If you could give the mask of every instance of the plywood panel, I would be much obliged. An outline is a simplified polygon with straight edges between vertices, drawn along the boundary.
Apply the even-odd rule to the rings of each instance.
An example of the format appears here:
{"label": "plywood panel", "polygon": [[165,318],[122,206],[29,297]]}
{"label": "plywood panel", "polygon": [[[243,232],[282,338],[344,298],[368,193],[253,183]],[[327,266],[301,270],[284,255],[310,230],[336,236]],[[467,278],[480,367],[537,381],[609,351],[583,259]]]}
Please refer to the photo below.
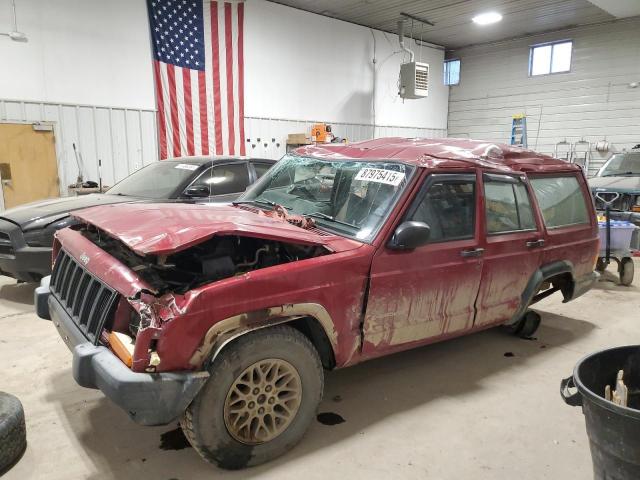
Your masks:
{"label": "plywood panel", "polygon": [[0,124],[0,164],[6,164],[2,185],[5,209],[33,201],[59,196],[59,184],[54,135],[52,131],[35,131],[31,124]]}

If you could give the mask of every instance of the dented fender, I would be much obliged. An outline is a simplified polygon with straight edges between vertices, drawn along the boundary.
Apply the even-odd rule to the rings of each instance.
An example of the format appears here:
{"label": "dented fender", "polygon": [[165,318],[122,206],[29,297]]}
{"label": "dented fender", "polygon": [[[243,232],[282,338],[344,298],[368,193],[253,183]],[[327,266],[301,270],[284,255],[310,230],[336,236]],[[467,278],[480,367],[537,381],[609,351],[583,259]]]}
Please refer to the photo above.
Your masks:
{"label": "dented fender", "polygon": [[338,343],[337,334],[333,321],[325,308],[321,305],[313,303],[303,303],[278,306],[240,314],[225,319],[212,326],[207,332],[200,347],[194,353],[190,360],[190,364],[195,367],[201,367],[206,361],[212,362],[220,352],[228,343],[245,334],[259,329],[269,327],[305,317],[312,317],[320,323],[335,353]]}

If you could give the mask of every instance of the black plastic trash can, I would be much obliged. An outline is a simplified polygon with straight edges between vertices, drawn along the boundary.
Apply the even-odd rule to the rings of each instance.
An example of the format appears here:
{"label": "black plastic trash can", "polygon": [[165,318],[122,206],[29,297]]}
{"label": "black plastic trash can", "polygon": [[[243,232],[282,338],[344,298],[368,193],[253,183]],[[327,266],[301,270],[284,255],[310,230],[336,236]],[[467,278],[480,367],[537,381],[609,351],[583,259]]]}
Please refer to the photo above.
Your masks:
{"label": "black plastic trash can", "polygon": [[[594,480],[640,480],[640,409],[640,345],[633,345],[608,349],[591,354],[580,360],[576,365],[572,376],[561,381],[560,393],[564,401],[570,406],[582,406],[593,463]],[[615,387],[618,370],[624,370],[624,381],[629,390],[628,407],[623,407],[606,400],[604,396],[606,384]],[[578,390],[574,393],[570,393],[573,388]]]}

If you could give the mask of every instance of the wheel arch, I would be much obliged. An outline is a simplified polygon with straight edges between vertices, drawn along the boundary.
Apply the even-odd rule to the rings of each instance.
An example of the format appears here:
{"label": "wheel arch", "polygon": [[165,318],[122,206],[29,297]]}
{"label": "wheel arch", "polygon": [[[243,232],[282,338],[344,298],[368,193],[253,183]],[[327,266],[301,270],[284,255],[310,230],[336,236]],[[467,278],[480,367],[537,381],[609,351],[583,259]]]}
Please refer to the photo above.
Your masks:
{"label": "wheel arch", "polygon": [[200,346],[193,354],[190,360],[191,365],[198,368],[211,363],[227,345],[242,336],[253,331],[279,325],[287,324],[299,331],[309,339],[319,353],[324,368],[332,369],[335,365],[335,352],[337,348],[337,336],[331,316],[322,305],[313,303],[300,303],[283,305],[240,314],[224,319],[211,326],[205,335]]}
{"label": "wheel arch", "polygon": [[518,321],[526,311],[530,305],[545,297],[536,299],[536,295],[543,283],[556,280],[558,284],[557,288],[550,292],[561,291],[565,302],[570,300],[573,296],[575,286],[574,267],[571,261],[563,260],[546,264],[537,269],[531,276],[521,296],[520,306],[508,324],[512,324]]}

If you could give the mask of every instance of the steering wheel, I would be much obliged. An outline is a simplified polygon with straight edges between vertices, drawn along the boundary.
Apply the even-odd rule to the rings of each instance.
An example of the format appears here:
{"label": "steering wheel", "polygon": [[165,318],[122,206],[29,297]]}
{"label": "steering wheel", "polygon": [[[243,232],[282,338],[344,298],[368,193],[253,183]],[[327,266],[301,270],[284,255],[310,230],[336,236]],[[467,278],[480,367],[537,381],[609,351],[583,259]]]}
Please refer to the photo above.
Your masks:
{"label": "steering wheel", "polygon": [[287,193],[292,194],[300,194],[311,200],[316,200],[315,196],[312,192],[312,190],[319,190],[322,183],[321,180],[314,176],[292,185],[287,189]]}

